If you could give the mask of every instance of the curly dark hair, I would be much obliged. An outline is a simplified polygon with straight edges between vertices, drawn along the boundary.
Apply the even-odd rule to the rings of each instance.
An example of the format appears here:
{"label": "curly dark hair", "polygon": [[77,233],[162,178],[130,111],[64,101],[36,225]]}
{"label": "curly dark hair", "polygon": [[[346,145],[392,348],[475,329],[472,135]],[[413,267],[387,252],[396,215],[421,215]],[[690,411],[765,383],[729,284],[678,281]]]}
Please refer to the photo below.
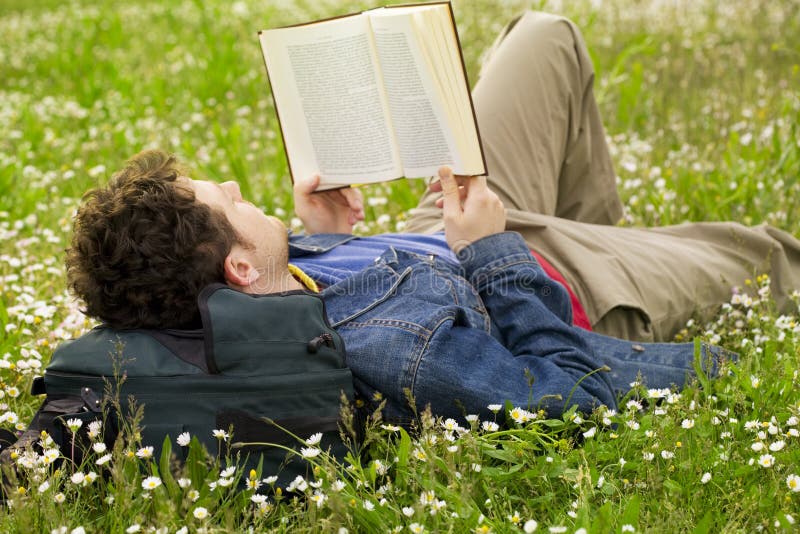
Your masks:
{"label": "curly dark hair", "polygon": [[196,298],[202,288],[213,282],[224,282],[223,263],[232,246],[241,239],[224,214],[196,200],[193,190],[176,179],[187,174],[173,156],[161,151],[143,151],[130,159],[122,170],[115,174],[107,185],[87,193],[76,215],[71,243],[66,252],[67,279],[69,287],[84,302],[86,314],[99,319],[115,328],[192,328],[200,324]]}

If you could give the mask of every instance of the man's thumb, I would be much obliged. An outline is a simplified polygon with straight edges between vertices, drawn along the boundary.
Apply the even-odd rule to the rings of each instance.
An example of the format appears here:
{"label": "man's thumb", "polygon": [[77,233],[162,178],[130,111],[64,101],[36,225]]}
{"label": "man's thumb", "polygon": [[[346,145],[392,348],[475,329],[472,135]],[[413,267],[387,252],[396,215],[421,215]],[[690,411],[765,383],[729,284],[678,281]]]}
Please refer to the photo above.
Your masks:
{"label": "man's thumb", "polygon": [[303,194],[308,195],[314,192],[317,188],[319,184],[320,180],[319,174],[314,174],[297,181],[295,188],[299,193]]}

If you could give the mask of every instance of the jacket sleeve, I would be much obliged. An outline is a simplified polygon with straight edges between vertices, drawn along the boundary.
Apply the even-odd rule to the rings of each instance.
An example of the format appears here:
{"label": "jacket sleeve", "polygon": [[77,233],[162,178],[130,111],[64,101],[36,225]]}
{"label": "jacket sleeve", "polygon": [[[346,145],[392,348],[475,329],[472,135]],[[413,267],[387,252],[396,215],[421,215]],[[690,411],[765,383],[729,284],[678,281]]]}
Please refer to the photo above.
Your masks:
{"label": "jacket sleeve", "polygon": [[508,401],[519,407],[543,408],[554,417],[576,403],[581,411],[590,411],[599,404],[615,407],[615,398],[612,387],[601,368],[602,364],[574,327],[566,323],[562,314],[555,312],[570,304],[562,287],[549,279],[530,253],[519,234],[508,232],[486,237],[461,250],[458,255],[465,276],[479,293],[499,334],[499,340],[482,330],[465,326],[456,314],[443,314],[430,338],[425,357],[419,363],[414,392],[426,392],[430,399],[416,399],[442,407],[460,405],[470,413],[485,413],[487,404]]}

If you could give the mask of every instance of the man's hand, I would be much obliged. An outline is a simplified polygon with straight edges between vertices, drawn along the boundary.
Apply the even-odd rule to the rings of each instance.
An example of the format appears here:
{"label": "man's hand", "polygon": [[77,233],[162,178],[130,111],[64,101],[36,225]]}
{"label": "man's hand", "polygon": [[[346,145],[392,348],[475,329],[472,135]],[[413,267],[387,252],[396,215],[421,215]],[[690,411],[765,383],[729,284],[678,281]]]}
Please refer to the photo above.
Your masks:
{"label": "man's hand", "polygon": [[429,186],[432,191],[443,193],[443,197],[437,201],[437,206],[442,208],[446,239],[450,248],[455,252],[483,237],[504,231],[506,219],[504,205],[497,195],[488,188],[486,178],[481,176],[474,177],[454,176],[449,168],[443,166],[439,171],[439,180]]}
{"label": "man's hand", "polygon": [[359,189],[347,188],[315,192],[320,182],[320,175],[314,175],[308,178],[296,181],[293,188],[295,212],[303,222],[307,234],[326,233],[352,233],[353,226],[356,222],[364,219],[363,197]]}

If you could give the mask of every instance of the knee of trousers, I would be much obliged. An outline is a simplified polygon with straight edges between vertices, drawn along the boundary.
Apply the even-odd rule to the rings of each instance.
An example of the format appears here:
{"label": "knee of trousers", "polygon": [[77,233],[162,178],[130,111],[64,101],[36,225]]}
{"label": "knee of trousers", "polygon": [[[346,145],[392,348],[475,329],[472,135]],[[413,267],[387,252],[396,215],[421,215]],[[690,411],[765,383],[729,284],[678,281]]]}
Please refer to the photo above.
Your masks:
{"label": "knee of trousers", "polygon": [[535,11],[527,11],[511,21],[501,33],[500,41],[496,46],[502,45],[504,41],[513,40],[515,48],[536,53],[546,57],[564,50],[574,50],[575,58],[579,67],[583,71],[583,77],[592,76],[594,71],[590,56],[582,34],[576,24],[568,18],[558,15]]}

